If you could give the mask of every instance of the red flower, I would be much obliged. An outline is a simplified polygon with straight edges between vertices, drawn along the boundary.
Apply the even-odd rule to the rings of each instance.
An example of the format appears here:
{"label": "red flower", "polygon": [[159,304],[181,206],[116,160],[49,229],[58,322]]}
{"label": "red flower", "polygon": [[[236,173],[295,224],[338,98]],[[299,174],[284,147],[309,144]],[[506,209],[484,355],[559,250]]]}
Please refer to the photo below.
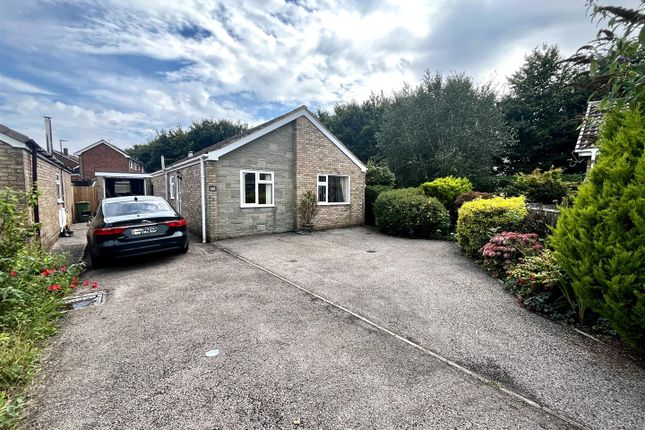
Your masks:
{"label": "red flower", "polygon": [[92,288],[97,288],[98,286],[98,284],[95,280],[92,284]]}
{"label": "red flower", "polygon": [[83,285],[87,287],[88,285],[89,287],[89,281],[87,280],[85,280],[83,284]]}
{"label": "red flower", "polygon": [[78,279],[79,278],[75,277],[72,279],[72,284],[77,285],[78,281]]}
{"label": "red flower", "polygon": [[69,288],[74,289],[77,285],[73,283],[71,283],[69,287]]}
{"label": "red flower", "polygon": [[48,286],[48,291],[56,291],[61,289],[61,286],[58,284],[53,284]]}
{"label": "red flower", "polygon": [[60,267],[59,271],[61,272],[65,272],[66,270],[66,265],[65,267],[64,265]]}
{"label": "red flower", "polygon": [[10,276],[14,277],[17,276],[17,272],[15,271],[11,271],[10,274]]}
{"label": "red flower", "polygon": [[47,268],[45,269],[41,272],[42,277],[43,276],[48,276],[52,274],[54,272]]}

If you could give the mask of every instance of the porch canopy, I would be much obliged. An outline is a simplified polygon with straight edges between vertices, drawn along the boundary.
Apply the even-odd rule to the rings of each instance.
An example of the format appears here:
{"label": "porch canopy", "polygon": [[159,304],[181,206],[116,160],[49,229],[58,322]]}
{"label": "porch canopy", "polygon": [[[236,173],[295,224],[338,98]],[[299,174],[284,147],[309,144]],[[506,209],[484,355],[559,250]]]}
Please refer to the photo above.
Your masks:
{"label": "porch canopy", "polygon": [[150,178],[151,174],[139,173],[101,172],[96,172],[95,175],[103,181],[103,198],[104,198],[139,195],[147,195],[147,188],[145,183],[146,179]]}

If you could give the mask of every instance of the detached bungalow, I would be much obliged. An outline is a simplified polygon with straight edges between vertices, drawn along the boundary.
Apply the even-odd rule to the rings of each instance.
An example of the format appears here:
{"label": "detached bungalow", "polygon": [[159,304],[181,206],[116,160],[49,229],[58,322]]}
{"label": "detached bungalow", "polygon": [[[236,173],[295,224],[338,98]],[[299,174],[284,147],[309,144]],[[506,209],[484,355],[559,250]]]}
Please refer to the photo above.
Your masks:
{"label": "detached bungalow", "polygon": [[225,140],[151,174],[151,194],[164,197],[187,219],[190,230],[209,241],[252,234],[285,232],[301,228],[301,222],[297,210],[298,200],[304,192],[310,190],[316,192],[320,211],[314,219],[315,229],[322,229],[364,224],[364,194],[366,166],[351,153],[304,105],[294,110],[231,138]]}

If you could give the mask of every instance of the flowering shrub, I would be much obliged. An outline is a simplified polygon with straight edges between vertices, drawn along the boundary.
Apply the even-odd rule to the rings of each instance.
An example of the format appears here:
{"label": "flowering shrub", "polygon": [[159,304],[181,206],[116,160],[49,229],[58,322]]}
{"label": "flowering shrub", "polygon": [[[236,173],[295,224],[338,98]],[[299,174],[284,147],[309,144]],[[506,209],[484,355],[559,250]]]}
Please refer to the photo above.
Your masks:
{"label": "flowering shrub", "polygon": [[[37,242],[31,241],[33,231],[28,222],[28,211],[19,209],[18,193],[8,191],[0,196],[0,248],[4,251],[0,255],[0,427],[13,425],[20,415],[20,408],[23,403],[19,391],[33,376],[39,350],[38,341],[52,335],[57,329],[56,322],[60,315],[64,296],[79,286],[79,277],[84,268],[81,264],[66,265],[65,256],[44,251]],[[85,281],[84,286],[97,288],[98,284]],[[28,206],[33,200],[27,199]]]}
{"label": "flowering shrub", "polygon": [[456,232],[458,244],[467,255],[475,256],[484,244],[500,230],[512,230],[527,216],[527,211],[524,198],[520,196],[511,198],[497,197],[490,199],[479,199],[464,203],[459,210]]}
{"label": "flowering shrub", "polygon": [[544,248],[540,242],[537,234],[532,233],[503,232],[492,237],[480,250],[480,252],[484,260],[484,265],[496,276],[504,275],[508,269],[518,262],[522,257],[535,254]]}

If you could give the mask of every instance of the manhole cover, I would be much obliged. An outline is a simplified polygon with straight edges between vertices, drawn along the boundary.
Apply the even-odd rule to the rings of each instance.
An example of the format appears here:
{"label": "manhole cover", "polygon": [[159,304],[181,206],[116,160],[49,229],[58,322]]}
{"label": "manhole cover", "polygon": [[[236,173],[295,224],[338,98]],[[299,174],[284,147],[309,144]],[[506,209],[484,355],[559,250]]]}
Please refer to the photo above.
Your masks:
{"label": "manhole cover", "polygon": [[208,357],[217,357],[215,356],[219,355],[219,350],[217,349],[213,349],[208,351],[204,354]]}
{"label": "manhole cover", "polygon": [[64,312],[81,309],[93,305],[102,304],[104,301],[104,292],[95,292],[97,293],[92,293],[69,297],[64,300],[63,311]]}

